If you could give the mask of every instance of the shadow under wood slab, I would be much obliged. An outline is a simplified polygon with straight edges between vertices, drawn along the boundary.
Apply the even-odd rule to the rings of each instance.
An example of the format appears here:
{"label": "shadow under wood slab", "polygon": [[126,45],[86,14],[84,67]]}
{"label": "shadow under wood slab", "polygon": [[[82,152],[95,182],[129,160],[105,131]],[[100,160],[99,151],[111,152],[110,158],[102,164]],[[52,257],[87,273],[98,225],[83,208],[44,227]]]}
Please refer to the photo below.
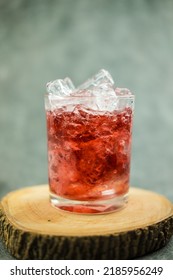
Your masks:
{"label": "shadow under wood slab", "polygon": [[6,246],[12,255],[19,259],[130,259],[135,258],[156,250],[164,246],[169,240],[173,232],[173,204],[163,196],[143,189],[131,188],[129,194],[129,201],[127,205],[124,209],[113,213],[100,215],[86,215],[64,212],[54,208],[50,205],[49,200],[48,185],[43,185],[20,189],[10,193],[3,198],[0,205],[0,234]]}

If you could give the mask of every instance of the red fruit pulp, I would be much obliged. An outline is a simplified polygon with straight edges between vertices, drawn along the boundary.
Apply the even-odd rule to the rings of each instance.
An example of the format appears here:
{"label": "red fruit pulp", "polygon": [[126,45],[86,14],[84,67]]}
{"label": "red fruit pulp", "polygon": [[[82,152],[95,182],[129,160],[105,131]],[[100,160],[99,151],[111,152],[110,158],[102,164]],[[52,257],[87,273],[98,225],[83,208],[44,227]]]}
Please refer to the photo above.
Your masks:
{"label": "red fruit pulp", "polygon": [[63,109],[56,109],[52,111],[47,111],[48,150],[49,180],[50,189],[52,194],[72,200],[78,200],[89,201],[94,200],[107,199],[127,193],[129,185],[130,159],[131,143],[132,113],[132,109],[128,107],[120,111],[104,112],[97,112],[78,106],[71,112]]}

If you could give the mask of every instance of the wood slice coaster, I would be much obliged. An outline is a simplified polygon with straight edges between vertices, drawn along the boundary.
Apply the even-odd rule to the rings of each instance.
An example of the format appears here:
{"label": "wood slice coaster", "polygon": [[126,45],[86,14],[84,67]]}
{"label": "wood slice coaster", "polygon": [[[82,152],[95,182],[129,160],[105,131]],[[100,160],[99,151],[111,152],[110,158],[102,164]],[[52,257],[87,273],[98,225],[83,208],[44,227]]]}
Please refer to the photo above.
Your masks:
{"label": "wood slice coaster", "polygon": [[19,259],[130,259],[135,258],[156,250],[164,246],[169,240],[173,232],[173,204],[163,196],[143,189],[131,188],[129,195],[129,202],[125,208],[113,213],[100,215],[85,215],[66,212],[53,208],[49,202],[48,185],[37,186],[21,189],[10,193],[3,198],[0,205],[0,234],[6,246],[13,256]]}

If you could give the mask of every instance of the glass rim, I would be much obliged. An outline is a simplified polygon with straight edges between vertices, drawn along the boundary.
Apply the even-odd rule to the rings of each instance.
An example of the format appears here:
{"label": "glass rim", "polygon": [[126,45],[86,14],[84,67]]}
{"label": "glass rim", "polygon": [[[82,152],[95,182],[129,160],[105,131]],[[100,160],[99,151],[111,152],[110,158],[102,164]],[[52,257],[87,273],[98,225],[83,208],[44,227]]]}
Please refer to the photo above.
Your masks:
{"label": "glass rim", "polygon": [[[51,99],[59,100],[63,100],[78,99],[93,99],[98,97],[99,96],[83,96],[85,95],[77,96],[60,96],[53,94],[46,93],[45,92],[44,97],[47,98],[51,97]],[[109,96],[110,95],[105,96],[101,96],[100,98],[120,99],[133,99],[133,100],[135,99],[135,95],[131,94],[130,95],[126,94],[127,95],[123,95]]]}

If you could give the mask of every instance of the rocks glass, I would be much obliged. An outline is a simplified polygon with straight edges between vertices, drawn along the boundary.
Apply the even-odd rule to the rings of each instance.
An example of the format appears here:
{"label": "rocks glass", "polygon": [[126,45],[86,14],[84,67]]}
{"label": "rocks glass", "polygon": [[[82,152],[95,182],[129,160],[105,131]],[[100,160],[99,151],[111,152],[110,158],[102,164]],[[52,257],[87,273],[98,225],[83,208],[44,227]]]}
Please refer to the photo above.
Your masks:
{"label": "rocks glass", "polygon": [[133,112],[134,106],[134,97],[129,90],[115,87],[113,80],[109,73],[105,70],[101,70],[95,76],[76,89],[69,78],[54,81],[47,84],[47,89],[48,93],[45,96],[45,103],[47,122],[48,152],[48,170],[49,176],[50,198],[51,204],[56,207],[63,210],[80,213],[105,213],[112,212],[122,207],[126,204],[128,195],[130,176],[130,166]]}

